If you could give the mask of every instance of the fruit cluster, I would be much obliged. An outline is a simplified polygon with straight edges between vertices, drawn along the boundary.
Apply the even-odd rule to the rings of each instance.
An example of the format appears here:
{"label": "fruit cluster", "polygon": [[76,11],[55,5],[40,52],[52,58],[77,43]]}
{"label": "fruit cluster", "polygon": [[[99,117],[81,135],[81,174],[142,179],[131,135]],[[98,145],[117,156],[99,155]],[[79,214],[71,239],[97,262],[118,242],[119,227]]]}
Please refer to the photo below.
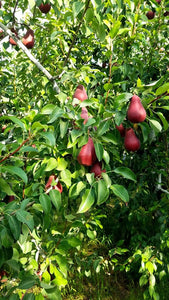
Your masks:
{"label": "fruit cluster", "polygon": [[[155,9],[151,9],[153,10],[149,10],[146,14],[147,18],[150,20],[152,20],[155,16],[155,12],[156,14]],[[169,15],[169,11],[165,11],[163,15],[166,16],[168,16]],[[161,2],[161,0],[155,0],[159,5]]]}
{"label": "fruit cluster", "polygon": [[[133,95],[133,96],[131,99],[127,112],[127,116],[128,120],[132,123],[140,123],[144,121],[146,117],[146,112],[142,104],[140,99],[137,95]],[[135,134],[133,128],[124,129],[123,124],[118,125],[120,126],[116,126],[117,130],[119,131],[121,136],[124,137],[124,145],[126,149],[126,150],[130,151],[134,151],[132,152],[139,150],[140,146],[140,141]]]}
{"label": "fruit cluster", "polygon": [[[32,49],[34,46],[35,41],[34,36],[34,32],[33,30],[29,28],[26,33],[22,39],[22,43],[28,48],[26,49]],[[51,5],[52,4],[48,3],[43,4],[43,3],[39,6],[39,10],[43,13],[47,14],[50,10],[51,9]],[[9,43],[12,45],[16,45],[17,44],[11,36],[9,39]],[[18,33],[16,29],[15,28],[11,28],[11,30],[15,35],[18,39]],[[0,36],[3,32],[1,29],[0,34]],[[0,9],[1,7],[1,0],[0,2]]]}
{"label": "fruit cluster", "polygon": [[[88,140],[87,144],[83,145],[78,155],[77,159],[79,163],[80,164],[86,166],[91,166],[91,173],[94,173],[95,177],[100,177],[103,171],[104,173],[105,171],[106,170],[102,170],[102,163],[97,160],[97,158],[93,141],[91,137],[89,137]],[[81,101],[81,102],[87,99],[89,99],[88,98],[87,94],[83,85],[78,85],[73,96],[73,98],[75,98]],[[85,120],[84,121],[83,123],[86,124],[88,120],[89,116],[88,115],[88,111],[84,106],[81,111],[81,118]]]}

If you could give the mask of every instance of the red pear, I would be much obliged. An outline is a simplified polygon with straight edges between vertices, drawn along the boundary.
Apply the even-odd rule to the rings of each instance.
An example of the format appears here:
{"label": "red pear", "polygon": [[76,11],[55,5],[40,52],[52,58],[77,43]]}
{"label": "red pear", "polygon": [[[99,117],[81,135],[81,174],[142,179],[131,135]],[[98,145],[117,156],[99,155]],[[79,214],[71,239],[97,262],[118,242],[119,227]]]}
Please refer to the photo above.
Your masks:
{"label": "red pear", "polygon": [[[17,45],[17,43],[13,40],[14,39],[10,37],[9,39],[9,43],[13,45]],[[12,27],[11,32],[13,32],[14,33],[17,38],[18,36],[18,35],[17,31],[13,28]]]}
{"label": "red pear", "polygon": [[39,8],[41,12],[46,14],[50,11],[51,7],[51,4],[49,3],[45,4],[41,4],[39,7]]}
{"label": "red pear", "polygon": [[139,97],[135,95],[131,98],[131,100],[127,113],[128,120],[132,122],[132,123],[136,123],[143,122],[145,120],[146,116],[146,112],[143,106]]}
{"label": "red pear", "polygon": [[1,9],[1,5],[2,5],[0,0],[0,7]]}
{"label": "red pear", "polygon": [[119,131],[121,136],[124,137],[125,135],[125,127],[124,129],[122,122],[118,127],[116,124],[116,129]]}
{"label": "red pear", "polygon": [[88,142],[86,145],[82,146],[82,147],[77,158],[77,159],[80,165],[81,164],[87,166],[89,166],[93,165],[93,164],[96,160],[96,156],[94,144],[92,138],[89,137]]}
{"label": "red pear", "polygon": [[8,197],[8,203],[10,203],[10,202],[14,201],[15,198],[14,195],[12,195]]}
{"label": "red pear", "polygon": [[155,0],[159,5],[161,2],[161,0]]}
{"label": "red pear", "polygon": [[0,40],[4,37],[4,33],[2,29],[0,27]]}
{"label": "red pear", "polygon": [[33,48],[34,44],[34,31],[30,29],[28,29],[25,35],[22,40],[23,44],[29,49]]}
{"label": "red pear", "polygon": [[149,20],[153,19],[155,15],[155,12],[153,11],[148,11],[146,15]]}
{"label": "red pear", "polygon": [[54,189],[58,190],[61,194],[63,190],[63,188],[60,182],[57,182],[55,186],[54,183],[55,181],[56,183],[57,176],[55,175],[50,175],[48,180],[45,186],[45,189],[48,190]]}
{"label": "red pear", "polygon": [[84,122],[82,123],[86,124],[88,120],[89,116],[88,115],[88,109],[87,111],[86,107],[82,107],[81,114],[81,118],[84,119]]}
{"label": "red pear", "polygon": [[84,101],[84,100],[88,99],[88,98],[87,94],[83,85],[78,85],[73,96],[73,98],[76,98],[80,100],[80,101]]}
{"label": "red pear", "polygon": [[166,11],[166,13],[165,11],[163,15],[165,16],[169,16],[169,11]]}
{"label": "red pear", "polygon": [[126,150],[130,151],[134,151],[133,152],[138,150],[140,147],[140,141],[135,134],[134,130],[132,128],[128,128],[130,129],[127,129],[125,134],[124,145],[126,149]]}
{"label": "red pear", "polygon": [[104,170],[106,169],[102,170],[102,166],[101,162],[96,162],[92,167],[90,172],[95,174],[95,177],[100,177],[103,171],[105,174],[106,170]]}

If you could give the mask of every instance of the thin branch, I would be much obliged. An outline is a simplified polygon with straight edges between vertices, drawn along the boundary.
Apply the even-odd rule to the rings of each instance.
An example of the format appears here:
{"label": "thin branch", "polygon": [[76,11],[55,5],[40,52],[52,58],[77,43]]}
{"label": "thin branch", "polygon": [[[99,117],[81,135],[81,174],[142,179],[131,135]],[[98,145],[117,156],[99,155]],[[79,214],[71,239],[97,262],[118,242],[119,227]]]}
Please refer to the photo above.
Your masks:
{"label": "thin branch", "polygon": [[60,92],[59,88],[57,84],[54,80],[54,78],[41,64],[31,53],[25,46],[16,36],[16,35],[11,32],[4,24],[0,22],[0,28],[2,28],[4,32],[10,36],[16,42],[20,49],[22,49],[22,50],[32,62],[36,65],[39,70],[41,70],[48,79],[49,80],[52,82],[53,82],[53,86],[54,90],[58,93]]}
{"label": "thin branch", "polygon": [[148,105],[149,105],[163,97],[163,96],[168,95],[168,92],[163,93],[162,95],[160,95],[151,101]]}
{"label": "thin branch", "polygon": [[13,13],[13,25],[15,22],[15,14],[16,10],[19,0],[16,0],[16,1]]}
{"label": "thin branch", "polygon": [[[112,65],[112,47],[111,50],[111,54],[109,62],[109,77],[108,84],[110,84],[111,79]],[[108,97],[110,90],[110,88],[107,92],[105,102],[105,106],[106,106],[108,98]]]}
{"label": "thin branch", "polygon": [[10,157],[14,155],[14,154],[20,150],[20,148],[30,140],[30,137],[27,138],[27,139],[23,141],[21,145],[14,151],[11,153],[10,153],[2,159],[0,160],[0,164],[1,163],[6,160]]}
{"label": "thin branch", "polygon": [[64,67],[65,67],[67,63],[72,49],[76,41],[78,32],[81,26],[85,15],[90,3],[90,0],[87,0],[85,8],[80,21],[78,26],[75,32],[72,42],[70,46],[66,57],[64,63]]}

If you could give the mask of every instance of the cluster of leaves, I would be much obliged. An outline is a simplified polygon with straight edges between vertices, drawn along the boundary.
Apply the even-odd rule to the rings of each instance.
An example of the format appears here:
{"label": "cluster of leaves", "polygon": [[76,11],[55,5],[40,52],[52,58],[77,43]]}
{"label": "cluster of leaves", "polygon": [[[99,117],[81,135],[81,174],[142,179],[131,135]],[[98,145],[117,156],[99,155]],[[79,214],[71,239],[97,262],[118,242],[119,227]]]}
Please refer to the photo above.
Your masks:
{"label": "cluster of leaves", "polygon": [[[150,286],[143,296],[159,300],[159,294],[156,287],[157,280],[168,277],[168,203],[169,197],[168,186],[169,182],[168,173],[169,162],[168,153],[169,68],[168,47],[168,17],[163,16],[169,2],[163,1],[159,4],[154,0],[148,2],[140,0],[130,1],[73,1],[51,0],[51,11],[44,16],[37,7],[44,1],[1,1],[0,22],[10,28],[15,25],[20,37],[27,26],[35,32],[35,46],[31,51],[34,56],[52,75],[60,89],[59,93],[40,70],[29,59],[18,46],[14,47],[10,45],[8,35],[0,43],[1,50],[0,70],[1,74],[0,91],[0,215],[0,269],[6,272],[6,278],[2,277],[0,290],[3,299],[61,299],[61,289],[69,282],[68,270],[77,270],[89,278],[94,273],[119,271],[136,280],[143,286]],[[82,146],[87,143],[89,135],[93,138],[97,158],[103,165],[106,171],[101,178],[95,178],[89,167],[80,166],[76,159]],[[137,125],[131,124],[126,118],[126,113],[132,93],[138,93],[147,112],[146,121]],[[123,139],[115,127],[123,122],[126,127],[134,127],[141,142],[141,149],[136,153],[129,153],[125,150]],[[53,189],[46,195],[45,184],[52,173],[57,176],[63,187],[63,193]],[[72,99],[74,91],[79,83],[85,85],[89,99],[80,103],[77,99]],[[90,117],[85,125],[80,115],[82,107],[87,107]],[[156,17],[151,21],[147,19],[146,13],[150,6],[156,9]]]}

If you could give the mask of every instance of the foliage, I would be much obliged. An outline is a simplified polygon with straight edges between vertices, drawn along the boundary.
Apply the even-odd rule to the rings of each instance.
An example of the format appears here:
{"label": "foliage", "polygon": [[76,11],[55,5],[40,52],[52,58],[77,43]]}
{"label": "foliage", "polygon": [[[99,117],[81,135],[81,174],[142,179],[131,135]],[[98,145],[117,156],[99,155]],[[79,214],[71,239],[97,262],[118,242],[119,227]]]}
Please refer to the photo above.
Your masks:
{"label": "foliage", "polygon": [[[51,0],[51,10],[46,14],[42,14],[38,7],[43,1],[26,0],[20,1],[2,1],[0,12],[0,25],[17,29],[20,41],[29,27],[34,31],[35,46],[30,50],[35,59],[35,63],[17,46],[10,45],[8,33],[4,31],[0,43],[1,50],[0,71],[1,76],[0,87],[0,216],[0,261],[1,299],[60,299],[70,288],[74,273],[95,283],[103,276],[121,275],[128,283],[140,284],[144,299],[165,299],[159,287],[164,285],[168,278],[169,218],[169,183],[168,172],[169,168],[168,147],[169,72],[168,17],[164,12],[169,11],[169,1],[162,0],[160,4],[153,0],[149,1],[137,0],[110,1],[92,0],[83,1]],[[87,142],[90,135],[93,140],[97,157],[106,171],[100,178],[95,178],[89,167],[80,165],[76,159],[80,150]],[[140,97],[148,115],[143,123],[132,124],[126,117],[130,99],[134,93]],[[115,126],[122,123],[126,129],[132,127],[141,141],[141,148],[136,152],[126,152],[123,139]],[[55,188],[47,192],[45,187],[50,175],[55,175],[63,187],[62,194]],[[87,90],[88,99],[82,102],[72,97],[79,83]],[[86,107],[90,116],[86,124],[81,117],[81,107]],[[145,14],[150,10],[155,10],[155,18],[149,21]],[[51,75],[51,81],[38,66],[38,61]]]}

